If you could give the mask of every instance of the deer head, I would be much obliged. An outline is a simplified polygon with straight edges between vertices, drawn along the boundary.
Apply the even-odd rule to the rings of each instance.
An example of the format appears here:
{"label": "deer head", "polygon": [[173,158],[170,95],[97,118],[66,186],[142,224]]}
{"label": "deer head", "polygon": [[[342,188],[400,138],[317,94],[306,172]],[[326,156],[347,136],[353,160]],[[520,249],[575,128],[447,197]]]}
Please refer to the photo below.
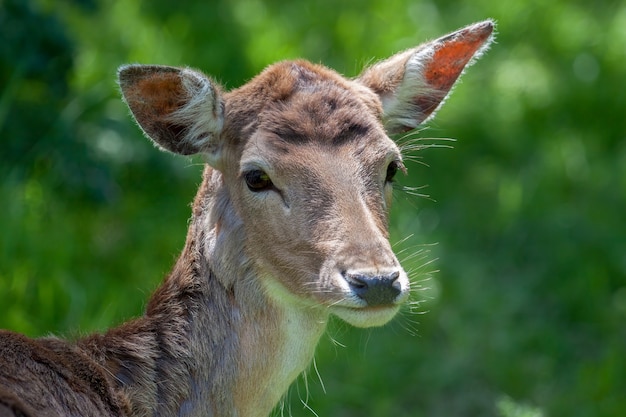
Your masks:
{"label": "deer head", "polygon": [[[204,224],[214,237],[213,252],[220,253],[220,243],[239,237],[237,263],[252,272],[247,275],[270,300],[329,312],[356,326],[362,327],[382,325],[392,318],[409,295],[410,284],[388,241],[387,216],[391,202],[392,186],[397,173],[405,171],[400,150],[390,137],[416,127],[435,114],[466,67],[487,48],[492,38],[493,22],[485,21],[401,53],[368,68],[356,79],[347,79],[327,68],[304,61],[282,62],[269,67],[246,85],[226,93],[216,82],[196,70],[157,66],[130,65],[120,69],[119,78],[123,95],[135,118],[147,136],[163,149],[185,155],[200,153],[205,155],[208,165],[196,210],[200,213],[219,206]],[[223,259],[234,259],[230,253],[211,261],[215,274],[227,285],[238,278],[235,268]]]}

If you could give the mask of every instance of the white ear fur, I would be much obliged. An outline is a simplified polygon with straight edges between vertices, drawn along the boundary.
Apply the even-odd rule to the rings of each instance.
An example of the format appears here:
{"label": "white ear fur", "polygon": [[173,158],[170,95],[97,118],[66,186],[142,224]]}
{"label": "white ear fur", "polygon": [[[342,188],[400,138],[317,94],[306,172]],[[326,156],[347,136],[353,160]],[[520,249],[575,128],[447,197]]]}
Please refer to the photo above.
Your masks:
{"label": "white ear fur", "polygon": [[186,92],[187,100],[184,105],[170,114],[167,119],[186,128],[184,135],[181,139],[182,143],[207,155],[208,163],[212,166],[220,157],[221,147],[218,139],[223,127],[224,119],[224,104],[220,96],[220,92],[216,90],[213,83],[207,78],[198,72],[186,68],[181,70],[180,76],[183,88]]}
{"label": "white ear fur", "polygon": [[[430,97],[435,95],[435,90],[429,86],[423,75],[426,60],[432,59],[434,52],[433,48],[423,48],[411,54],[410,58],[406,62],[404,76],[400,84],[393,93],[382,94],[381,99],[384,111],[384,118],[385,128],[389,131],[393,132],[401,130],[414,129],[430,117],[417,105],[412,102],[415,97]],[[434,111],[430,116],[434,116]]]}
{"label": "white ear fur", "polygon": [[385,128],[392,134],[411,130],[432,117],[441,106],[464,70],[486,51],[493,40],[494,21],[487,20],[467,27],[412,49],[399,53],[364,70],[357,80],[378,94],[383,105]]}
{"label": "white ear fur", "polygon": [[221,144],[220,137],[224,121],[224,105],[219,85],[200,72],[193,70],[162,66],[129,65],[119,68],[118,77],[124,98],[134,117],[146,135],[160,147],[171,152],[186,155],[198,153],[206,153],[210,165],[217,165],[221,152]]}

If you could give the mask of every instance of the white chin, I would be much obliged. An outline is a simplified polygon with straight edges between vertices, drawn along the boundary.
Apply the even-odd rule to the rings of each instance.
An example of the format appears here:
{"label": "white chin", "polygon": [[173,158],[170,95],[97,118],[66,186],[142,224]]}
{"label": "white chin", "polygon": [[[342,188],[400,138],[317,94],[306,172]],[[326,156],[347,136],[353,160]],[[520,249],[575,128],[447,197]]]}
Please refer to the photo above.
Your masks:
{"label": "white chin", "polygon": [[391,320],[396,314],[400,308],[397,304],[393,306],[383,307],[354,308],[339,306],[331,307],[331,312],[335,315],[353,326],[362,328],[382,326]]}

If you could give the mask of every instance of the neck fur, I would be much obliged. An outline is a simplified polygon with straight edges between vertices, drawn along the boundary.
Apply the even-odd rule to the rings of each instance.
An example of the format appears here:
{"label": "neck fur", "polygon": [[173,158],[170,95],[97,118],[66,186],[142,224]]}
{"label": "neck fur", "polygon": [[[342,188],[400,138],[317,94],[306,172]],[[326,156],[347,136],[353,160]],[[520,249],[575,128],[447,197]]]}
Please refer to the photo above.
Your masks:
{"label": "neck fur", "polygon": [[282,291],[268,288],[262,283],[271,281],[260,276],[257,267],[246,257],[244,248],[245,232],[216,171],[207,168],[203,184],[194,204],[194,212],[184,250],[170,274],[153,295],[144,316],[101,335],[90,336],[79,343],[106,367],[112,377],[115,394],[131,415],[186,416],[214,416],[262,417],[269,415],[293,381],[311,363],[316,345],[325,328],[328,314],[320,309],[304,308],[289,297],[280,297]]}

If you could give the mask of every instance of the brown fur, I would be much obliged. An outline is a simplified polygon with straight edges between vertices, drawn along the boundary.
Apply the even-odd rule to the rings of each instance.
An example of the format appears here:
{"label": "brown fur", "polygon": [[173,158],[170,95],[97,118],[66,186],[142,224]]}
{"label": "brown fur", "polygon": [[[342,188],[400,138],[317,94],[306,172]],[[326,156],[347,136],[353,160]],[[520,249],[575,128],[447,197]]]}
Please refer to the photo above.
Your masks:
{"label": "brown fur", "polygon": [[434,112],[468,63],[491,41],[492,22],[484,22],[393,57],[365,71],[361,77],[351,81],[328,69],[305,61],[283,62],[270,67],[245,86],[227,93],[205,75],[193,70],[154,66],[130,66],[120,69],[120,83],[124,97],[141,128],[158,146],[179,154],[204,153],[208,162],[195,200],[185,247],[171,272],[151,297],[144,315],[106,332],[71,342],[50,338],[33,340],[8,331],[0,332],[0,416],[267,416],[299,373],[307,367],[330,314],[361,327],[382,325],[391,319],[409,295],[409,281],[388,244],[387,218],[391,192],[390,173],[402,168],[400,151],[387,134],[417,125]]}

